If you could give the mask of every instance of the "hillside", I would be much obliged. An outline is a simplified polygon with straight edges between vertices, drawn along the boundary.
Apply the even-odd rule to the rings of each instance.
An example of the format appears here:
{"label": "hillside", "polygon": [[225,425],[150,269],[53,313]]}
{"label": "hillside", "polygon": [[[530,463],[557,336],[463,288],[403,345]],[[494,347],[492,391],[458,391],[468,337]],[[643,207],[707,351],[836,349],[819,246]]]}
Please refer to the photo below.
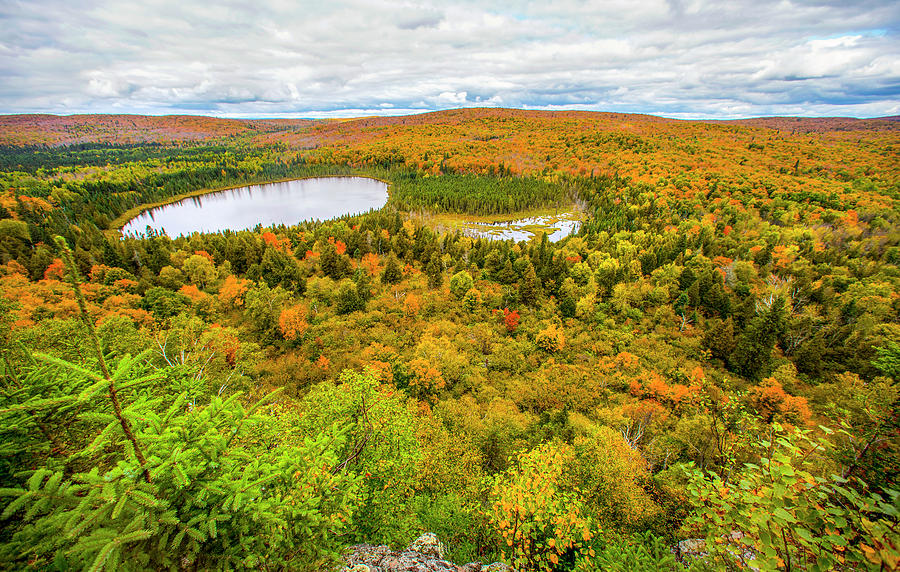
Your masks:
{"label": "hillside", "polygon": [[[523,571],[764,569],[768,570],[895,570],[900,564],[900,386],[900,124],[897,119],[763,118],[729,121],[682,121],[642,115],[463,108],[411,116],[328,121],[116,116],[0,116],[0,442],[0,562],[20,569],[211,569],[324,570],[338,566],[343,549],[357,544],[347,566],[392,566],[426,557],[404,547],[427,530],[444,541],[432,564],[503,562]],[[142,208],[213,190],[278,180],[333,175],[373,176],[392,185],[385,208],[367,214],[217,234],[121,236],[116,229]],[[578,232],[553,243],[541,236],[515,243],[442,230],[438,217],[485,218],[558,211],[564,205],[584,215]],[[673,545],[706,555],[693,564],[676,561]]]}

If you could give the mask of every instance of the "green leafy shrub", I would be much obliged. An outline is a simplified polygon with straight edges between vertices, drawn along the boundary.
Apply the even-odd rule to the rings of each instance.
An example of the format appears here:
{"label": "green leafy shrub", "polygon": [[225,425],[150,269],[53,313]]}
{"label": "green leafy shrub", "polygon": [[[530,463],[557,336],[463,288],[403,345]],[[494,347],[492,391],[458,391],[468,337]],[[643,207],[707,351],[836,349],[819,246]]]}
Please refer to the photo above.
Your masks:
{"label": "green leafy shrub", "polygon": [[690,522],[706,529],[709,551],[724,557],[742,558],[744,554],[752,555],[745,564],[764,570],[798,569],[813,570],[830,570],[840,567],[879,569],[896,569],[900,561],[900,493],[888,490],[887,497],[874,493],[867,494],[865,483],[836,476],[825,477],[812,473],[812,461],[832,446],[827,440],[813,437],[809,431],[784,431],[776,424],[774,434],[758,443],[764,451],[759,464],[746,463],[742,470],[726,481],[716,474],[708,475],[691,465],[686,468],[690,481],[688,492],[698,509]]}

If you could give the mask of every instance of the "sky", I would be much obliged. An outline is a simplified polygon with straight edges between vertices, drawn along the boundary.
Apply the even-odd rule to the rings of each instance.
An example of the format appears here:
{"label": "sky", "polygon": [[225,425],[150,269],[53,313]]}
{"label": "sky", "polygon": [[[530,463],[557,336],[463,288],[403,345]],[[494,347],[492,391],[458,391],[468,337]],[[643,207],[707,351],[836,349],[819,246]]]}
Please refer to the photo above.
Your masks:
{"label": "sky", "polygon": [[644,113],[679,118],[732,118],[780,115],[877,117],[900,114],[900,3],[896,0],[722,0],[555,0],[551,2],[484,1],[412,2],[310,0],[1,0],[0,13],[0,113],[114,113],[211,115],[225,117],[348,117],[407,114],[461,107],[503,107],[529,109],[566,109]]}

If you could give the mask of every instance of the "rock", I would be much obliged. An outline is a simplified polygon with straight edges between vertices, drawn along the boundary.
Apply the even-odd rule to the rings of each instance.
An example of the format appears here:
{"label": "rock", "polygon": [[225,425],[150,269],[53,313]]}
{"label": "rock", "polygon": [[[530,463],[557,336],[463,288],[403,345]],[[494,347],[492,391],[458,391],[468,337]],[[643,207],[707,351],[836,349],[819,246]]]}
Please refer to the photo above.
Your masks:
{"label": "rock", "polygon": [[[739,561],[742,568],[746,568],[754,572],[758,572],[758,568],[749,565],[748,563],[756,558],[756,552],[739,542],[744,538],[744,533],[737,531],[732,531],[731,533],[720,537],[723,543],[724,553]],[[679,542],[670,550],[682,564],[688,565],[708,557],[709,553],[705,539],[687,539]]]}
{"label": "rock", "polygon": [[706,543],[705,539],[698,539],[696,538],[683,540],[677,543],[673,551],[678,559],[685,563],[689,563],[699,559],[705,558],[708,554]]}
{"label": "rock", "polygon": [[417,538],[403,552],[394,552],[387,546],[375,546],[364,544],[352,546],[344,556],[345,566],[338,572],[515,572],[507,564],[495,563],[486,566],[477,561],[460,566],[443,559],[445,552],[444,546],[433,533],[425,533]]}
{"label": "rock", "polygon": [[425,533],[420,536],[407,547],[405,552],[413,551],[423,555],[430,556],[440,559],[444,559],[445,550],[443,545],[434,533]]}

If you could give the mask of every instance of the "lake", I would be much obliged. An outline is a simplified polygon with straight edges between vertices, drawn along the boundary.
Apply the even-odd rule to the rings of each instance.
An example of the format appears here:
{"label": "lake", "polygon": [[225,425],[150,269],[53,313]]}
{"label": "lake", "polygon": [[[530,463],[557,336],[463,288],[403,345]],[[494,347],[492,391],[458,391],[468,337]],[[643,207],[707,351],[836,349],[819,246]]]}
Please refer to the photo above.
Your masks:
{"label": "lake", "polygon": [[199,232],[252,229],[258,225],[265,227],[282,224],[293,225],[305,220],[327,220],[346,215],[360,213],[383,207],[388,199],[387,184],[375,179],[360,177],[320,177],[241,187],[197,196],[147,210],[124,225],[121,232],[126,235],[139,235],[145,233],[147,225],[172,237]]}

